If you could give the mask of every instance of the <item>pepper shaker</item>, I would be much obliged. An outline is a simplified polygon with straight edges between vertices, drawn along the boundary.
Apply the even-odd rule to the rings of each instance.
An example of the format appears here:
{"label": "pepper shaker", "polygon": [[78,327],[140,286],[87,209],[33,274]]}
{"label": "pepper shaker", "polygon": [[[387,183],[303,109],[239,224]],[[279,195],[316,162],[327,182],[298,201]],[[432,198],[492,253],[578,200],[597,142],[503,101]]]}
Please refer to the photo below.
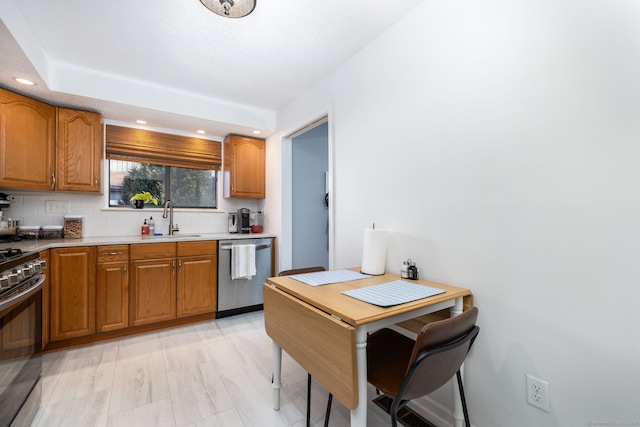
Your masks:
{"label": "pepper shaker", "polygon": [[418,280],[418,271],[414,261],[409,260],[408,274],[408,278],[412,280]]}

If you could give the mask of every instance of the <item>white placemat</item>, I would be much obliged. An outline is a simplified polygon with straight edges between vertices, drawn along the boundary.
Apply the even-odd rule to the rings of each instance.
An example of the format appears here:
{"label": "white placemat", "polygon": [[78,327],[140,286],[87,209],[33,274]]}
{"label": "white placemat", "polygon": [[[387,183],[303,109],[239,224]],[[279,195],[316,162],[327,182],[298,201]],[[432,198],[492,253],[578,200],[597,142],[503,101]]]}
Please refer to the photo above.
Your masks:
{"label": "white placemat", "polygon": [[446,292],[444,290],[399,280],[352,290],[340,292],[343,294],[377,306],[386,307],[397,305],[437,295]]}
{"label": "white placemat", "polygon": [[290,276],[292,278],[311,286],[316,286],[349,281],[367,278],[372,276],[369,275],[350,270],[333,270],[331,271],[325,271],[310,273],[299,274]]}

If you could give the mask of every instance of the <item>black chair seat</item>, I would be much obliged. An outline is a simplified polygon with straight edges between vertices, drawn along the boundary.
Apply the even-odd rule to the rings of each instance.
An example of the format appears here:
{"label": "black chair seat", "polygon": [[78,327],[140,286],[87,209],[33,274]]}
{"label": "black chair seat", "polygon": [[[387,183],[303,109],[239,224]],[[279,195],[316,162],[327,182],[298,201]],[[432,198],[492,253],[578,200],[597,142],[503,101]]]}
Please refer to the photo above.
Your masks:
{"label": "black chair seat", "polygon": [[[427,324],[422,328],[415,341],[393,330],[385,328],[370,334],[367,340],[367,381],[379,391],[392,399],[389,409],[392,427],[396,427],[398,411],[411,400],[429,394],[442,386],[456,375],[466,426],[470,424],[460,369],[479,332],[479,327],[475,325],[479,310],[474,306],[460,315],[447,319]],[[329,395],[324,426],[328,425],[333,395]]]}

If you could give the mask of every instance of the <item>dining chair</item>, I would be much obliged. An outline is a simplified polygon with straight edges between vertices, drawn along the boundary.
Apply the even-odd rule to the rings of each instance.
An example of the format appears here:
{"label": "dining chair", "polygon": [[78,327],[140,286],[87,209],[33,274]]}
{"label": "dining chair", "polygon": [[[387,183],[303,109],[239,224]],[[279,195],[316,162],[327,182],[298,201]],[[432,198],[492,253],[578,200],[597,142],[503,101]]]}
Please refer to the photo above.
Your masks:
{"label": "dining chair", "polygon": [[[410,400],[427,395],[439,388],[456,375],[466,426],[470,424],[460,369],[479,332],[479,327],[475,325],[478,314],[478,308],[474,307],[459,315],[451,318],[426,324],[420,331],[415,341],[389,328],[385,328],[374,332],[367,337],[367,381],[375,387],[377,392],[388,396],[392,402],[387,409],[391,417],[391,427],[397,427],[397,414]],[[327,427],[331,408],[332,396],[328,400],[325,422]]]}
{"label": "dining chair", "polygon": [[[280,272],[277,276],[288,276],[292,275],[309,273],[325,271],[327,270],[322,266],[314,266],[312,267],[308,267],[293,269],[285,270]],[[311,381],[312,379],[311,374],[308,373],[307,384],[307,401],[306,426],[310,427],[310,413],[311,391]],[[328,424],[328,416],[325,416],[325,426],[329,425]],[[328,410],[331,408],[328,406]]]}

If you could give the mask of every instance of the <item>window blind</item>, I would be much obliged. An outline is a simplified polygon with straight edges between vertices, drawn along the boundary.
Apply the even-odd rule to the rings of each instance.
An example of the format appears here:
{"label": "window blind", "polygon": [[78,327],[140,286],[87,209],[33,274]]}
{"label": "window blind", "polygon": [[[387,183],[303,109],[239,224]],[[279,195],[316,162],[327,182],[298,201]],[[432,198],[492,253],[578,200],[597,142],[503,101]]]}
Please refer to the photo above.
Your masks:
{"label": "window blind", "polygon": [[111,159],[196,169],[221,170],[221,142],[138,129],[110,125],[106,125],[106,158]]}

